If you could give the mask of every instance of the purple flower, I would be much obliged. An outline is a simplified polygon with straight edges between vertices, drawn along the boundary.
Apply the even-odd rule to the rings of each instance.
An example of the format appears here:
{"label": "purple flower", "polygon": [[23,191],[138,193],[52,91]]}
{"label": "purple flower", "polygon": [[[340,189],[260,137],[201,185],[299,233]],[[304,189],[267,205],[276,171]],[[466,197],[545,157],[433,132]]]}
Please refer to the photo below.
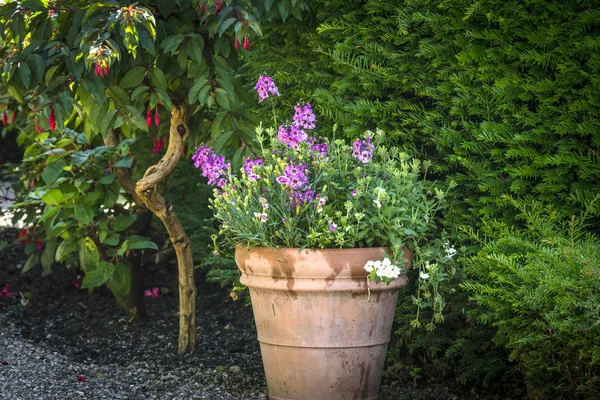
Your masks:
{"label": "purple flower", "polygon": [[331,219],[328,221],[330,225],[329,226],[329,230],[331,231],[335,231],[337,230],[337,226]]}
{"label": "purple flower", "polygon": [[201,145],[192,157],[192,159],[196,168],[201,168],[203,176],[208,178],[208,185],[216,185],[217,187],[221,187],[226,183],[226,179],[222,178],[222,176],[226,175],[226,170],[230,168],[230,164],[225,162],[223,156],[219,156],[210,148],[204,145]]}
{"label": "purple flower", "polygon": [[323,157],[327,157],[327,150],[328,148],[326,143],[321,143],[323,144],[314,144],[309,147],[310,150],[314,152]]}
{"label": "purple flower", "polygon": [[291,189],[296,190],[300,189],[307,184],[308,180],[307,174],[311,172],[307,170],[306,165],[299,165],[289,164],[284,170],[282,175],[276,178],[276,181],[281,184],[288,185]]}
{"label": "purple flower", "polygon": [[293,117],[293,125],[299,128],[310,130],[315,128],[315,124],[316,120],[315,116],[312,110],[312,106],[308,103],[303,106],[299,105],[295,106],[295,113]]}
{"label": "purple flower", "polygon": [[358,140],[358,139],[353,142],[353,156],[363,163],[369,163],[372,159],[372,152],[374,148],[373,144],[370,143],[370,137],[366,140]]}
{"label": "purple flower", "polygon": [[278,134],[278,139],[280,143],[285,144],[295,149],[298,149],[298,143],[307,141],[308,135],[304,131],[297,127],[292,125],[284,124],[279,127]]}
{"label": "purple flower", "polygon": [[264,163],[262,159],[258,158],[256,160],[246,159],[244,166],[244,170],[247,176],[250,181],[255,181],[257,180],[261,177],[254,172],[254,168],[255,166],[264,165]]}
{"label": "purple flower", "polygon": [[270,96],[270,94],[277,96],[279,96],[278,88],[274,83],[273,79],[270,77],[262,74],[259,78],[255,88],[258,94],[259,98],[259,102],[261,102]]}
{"label": "purple flower", "polygon": [[301,191],[294,191],[292,194],[292,206],[295,207],[299,206],[305,203],[309,203],[314,201],[314,192],[309,189],[303,192]]}
{"label": "purple flower", "polygon": [[357,195],[357,191],[356,190],[352,190],[351,193],[352,196],[356,196]]}

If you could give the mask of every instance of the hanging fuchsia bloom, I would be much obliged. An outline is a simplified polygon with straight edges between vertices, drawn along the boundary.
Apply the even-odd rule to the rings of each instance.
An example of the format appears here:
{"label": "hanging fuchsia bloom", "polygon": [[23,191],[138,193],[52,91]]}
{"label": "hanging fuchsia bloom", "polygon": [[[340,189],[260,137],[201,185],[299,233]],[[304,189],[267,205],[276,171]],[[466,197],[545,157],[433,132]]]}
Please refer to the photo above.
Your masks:
{"label": "hanging fuchsia bloom", "polygon": [[372,159],[372,152],[374,148],[373,144],[370,143],[370,137],[366,140],[358,140],[358,139],[353,142],[353,156],[363,163],[369,163]]}
{"label": "hanging fuchsia bloom", "polygon": [[96,76],[100,75],[103,78],[108,74],[109,70],[109,66],[107,62],[105,61],[100,61],[95,64],[95,74]]}
{"label": "hanging fuchsia bloom", "polygon": [[308,103],[307,102],[304,106],[296,105],[292,125],[302,129],[310,130],[315,128],[316,118],[312,110],[312,106]]}
{"label": "hanging fuchsia bloom", "polygon": [[222,8],[222,4],[223,0],[218,0],[216,4],[216,11],[218,15],[221,12]]}
{"label": "hanging fuchsia bloom", "polygon": [[234,39],[234,46],[237,51],[239,48],[239,41],[236,39],[238,38]]}
{"label": "hanging fuchsia bloom", "polygon": [[160,123],[160,119],[158,109],[158,105],[155,111],[155,115],[154,120],[156,126],[158,127]]}
{"label": "hanging fuchsia bloom", "polygon": [[202,168],[203,176],[208,178],[208,184],[220,187],[224,185],[227,181],[221,176],[226,176],[227,171],[231,165],[230,163],[225,163],[223,156],[219,156],[210,148],[204,145],[201,145],[192,157],[192,159],[196,168]]}
{"label": "hanging fuchsia bloom", "polygon": [[262,159],[258,158],[254,160],[248,159],[246,159],[244,166],[244,170],[247,176],[249,181],[255,181],[257,180],[261,177],[254,172],[254,168],[255,166],[264,165],[264,163]]}
{"label": "hanging fuchsia bloom", "polygon": [[6,126],[8,124],[7,117],[8,119],[7,114],[6,109],[3,113],[2,120],[4,126]]}
{"label": "hanging fuchsia bloom", "polygon": [[77,381],[79,382],[83,382],[85,381],[85,377],[82,375],[81,375],[77,377]]}
{"label": "hanging fuchsia bloom", "polygon": [[244,50],[248,50],[250,46],[250,42],[249,37],[247,34],[244,39],[244,41],[243,46]]}
{"label": "hanging fuchsia bloom", "polygon": [[165,148],[166,142],[166,138],[164,137],[160,140],[154,137],[153,140],[153,152],[154,154],[158,154]]}
{"label": "hanging fuchsia bloom", "polygon": [[52,107],[50,111],[49,122],[49,127],[51,131],[54,131],[56,127],[56,122],[54,110],[54,107]]}
{"label": "hanging fuchsia bloom", "polygon": [[255,87],[255,89],[259,96],[259,102],[261,102],[270,96],[270,94],[276,96],[280,95],[277,87],[271,77],[265,75],[261,75]]}
{"label": "hanging fuchsia bloom", "polygon": [[157,298],[159,295],[159,289],[158,287],[154,287],[154,288],[145,290],[144,295],[147,297]]}
{"label": "hanging fuchsia bloom", "polygon": [[148,105],[146,119],[146,123],[148,128],[150,128],[152,124],[152,118],[150,105]]}
{"label": "hanging fuchsia bloom", "polygon": [[10,122],[12,123],[10,124],[14,123],[18,114],[18,112],[19,111],[15,110],[12,115],[11,120]]}

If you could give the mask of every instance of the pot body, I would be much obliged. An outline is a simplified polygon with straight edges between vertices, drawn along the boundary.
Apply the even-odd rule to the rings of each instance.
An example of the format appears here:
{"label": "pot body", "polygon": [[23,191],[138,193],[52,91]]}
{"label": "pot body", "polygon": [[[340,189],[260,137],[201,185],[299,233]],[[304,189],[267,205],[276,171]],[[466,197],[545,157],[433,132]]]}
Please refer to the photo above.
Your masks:
{"label": "pot body", "polygon": [[[237,247],[236,262],[242,273],[240,282],[249,287],[270,399],[334,400],[377,399],[384,363],[395,311],[398,289],[408,282],[405,273],[389,285],[368,282],[364,266],[368,260],[382,260],[387,248],[298,250],[290,248],[274,249],[262,247]],[[412,260],[412,253],[405,249],[405,257]]]}

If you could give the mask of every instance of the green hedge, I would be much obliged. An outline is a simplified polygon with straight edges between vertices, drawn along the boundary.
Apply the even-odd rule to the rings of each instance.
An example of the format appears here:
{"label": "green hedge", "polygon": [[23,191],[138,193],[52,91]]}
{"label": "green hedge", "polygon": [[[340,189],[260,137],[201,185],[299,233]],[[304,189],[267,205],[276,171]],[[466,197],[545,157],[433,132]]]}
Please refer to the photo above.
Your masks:
{"label": "green hedge", "polygon": [[598,1],[559,1],[427,0],[383,1],[336,0],[310,2],[313,13],[302,22],[266,27],[267,35],[251,58],[248,69],[251,73],[269,72],[288,90],[313,102],[320,118],[338,123],[350,138],[365,129],[383,128],[398,142],[419,155],[436,161],[438,178],[459,182],[453,206],[453,218],[448,218],[449,225],[465,222],[477,223],[481,217],[512,217],[514,213],[504,198],[505,194],[523,198],[530,196],[555,204],[558,210],[568,214],[581,208],[599,189],[600,103],[600,10]]}

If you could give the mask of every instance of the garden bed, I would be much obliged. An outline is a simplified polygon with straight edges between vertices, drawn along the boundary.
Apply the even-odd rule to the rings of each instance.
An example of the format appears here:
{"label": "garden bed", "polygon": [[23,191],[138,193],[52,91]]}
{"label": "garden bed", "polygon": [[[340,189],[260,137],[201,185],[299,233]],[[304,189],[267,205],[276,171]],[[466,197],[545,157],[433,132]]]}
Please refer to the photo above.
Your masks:
{"label": "garden bed", "polygon": [[[198,277],[197,345],[195,354],[181,356],[177,354],[178,323],[178,297],[176,293],[175,265],[154,268],[149,275],[149,287],[161,287],[162,293],[156,298],[145,298],[149,316],[147,321],[132,323],[126,320],[109,291],[102,288],[90,292],[75,287],[80,278],[77,272],[56,266],[49,276],[43,277],[38,269],[21,275],[24,259],[18,251],[9,250],[0,255],[0,285],[10,284],[11,299],[0,298],[0,360],[7,364],[0,366],[0,384],[6,397],[13,399],[152,399],[182,399],[193,398],[216,399],[264,399],[267,391],[251,310],[242,301],[234,302],[219,287],[203,284]],[[380,399],[470,399],[483,397],[452,392],[444,384],[414,386],[408,376],[403,379],[384,377]],[[18,292],[30,297],[26,306],[17,302]],[[1,233],[5,237],[17,234],[17,230],[6,230]]]}

